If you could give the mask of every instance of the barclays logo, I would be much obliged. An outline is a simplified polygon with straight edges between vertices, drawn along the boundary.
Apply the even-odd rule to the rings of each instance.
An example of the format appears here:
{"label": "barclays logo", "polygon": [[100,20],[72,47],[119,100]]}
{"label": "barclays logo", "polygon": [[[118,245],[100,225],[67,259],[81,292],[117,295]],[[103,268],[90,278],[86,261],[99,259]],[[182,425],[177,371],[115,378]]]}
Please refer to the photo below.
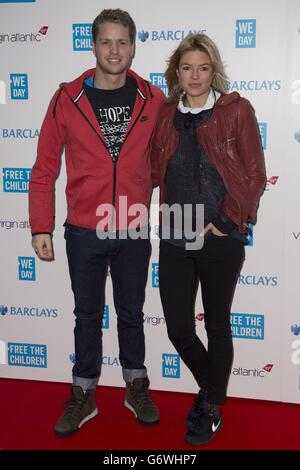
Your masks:
{"label": "barclays logo", "polygon": [[146,42],[149,37],[149,32],[142,30],[143,31],[138,32],[138,37],[141,42]]}
{"label": "barclays logo", "polygon": [[296,336],[300,335],[300,325],[295,324],[291,326],[291,332]]}
{"label": "barclays logo", "polygon": [[207,29],[187,30],[183,30],[177,29],[179,30],[153,30],[150,32],[142,30],[138,33],[138,37],[141,42],[144,43],[149,39],[153,41],[180,41],[190,34],[196,34],[207,33]]}
{"label": "barclays logo", "polygon": [[118,358],[116,357],[107,356],[103,356],[102,360],[102,364],[105,366],[120,366],[120,363]]}
{"label": "barclays logo", "polygon": [[[103,356],[102,360],[102,364],[106,366],[120,366],[120,363],[118,358],[116,357],[107,356]],[[69,360],[75,365],[76,357],[75,353],[73,353],[69,355]]]}
{"label": "barclays logo", "polygon": [[7,314],[8,312],[8,307],[4,306],[5,305],[1,305],[0,308],[0,315],[3,316]]}
{"label": "barclays logo", "polygon": [[278,277],[276,276],[268,276],[248,275],[240,275],[238,279],[238,284],[241,285],[250,286],[248,285],[267,287],[277,287],[278,285]]}
{"label": "barclays logo", "polygon": [[3,139],[35,139],[39,137],[40,133],[39,129],[28,129],[14,128],[16,129],[10,128],[3,128],[0,135]]}
{"label": "barclays logo", "polygon": [[52,308],[28,307],[12,306],[8,307],[3,305],[0,308],[0,315],[4,316],[6,314],[17,317],[21,317],[32,318],[32,317],[39,318],[58,318],[58,308]]}
{"label": "barclays logo", "polygon": [[76,361],[76,357],[75,353],[73,353],[69,355],[69,359],[74,365]]}
{"label": "barclays logo", "polygon": [[242,80],[238,81],[237,80],[233,81],[228,81],[227,87],[230,92],[235,91],[242,91],[249,92],[256,91],[254,92],[263,91],[272,92],[279,91],[282,85],[281,80]]}
{"label": "barclays logo", "polygon": [[294,135],[295,140],[299,143],[300,143],[300,130],[298,131],[296,131]]}

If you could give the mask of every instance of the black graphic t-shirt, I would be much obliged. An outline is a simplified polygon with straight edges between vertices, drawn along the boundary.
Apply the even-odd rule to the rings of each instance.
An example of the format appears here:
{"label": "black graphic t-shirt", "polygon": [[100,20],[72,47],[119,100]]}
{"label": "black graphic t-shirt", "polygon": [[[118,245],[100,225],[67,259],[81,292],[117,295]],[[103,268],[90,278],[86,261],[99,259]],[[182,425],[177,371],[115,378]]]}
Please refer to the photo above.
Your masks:
{"label": "black graphic t-shirt", "polygon": [[92,80],[89,79],[84,82],[84,90],[90,102],[105,139],[106,144],[108,148],[113,161],[117,161],[123,143],[125,139],[132,114],[135,102],[137,86],[136,81],[131,77],[127,77],[125,85],[123,87],[113,90],[106,90],[94,88]]}

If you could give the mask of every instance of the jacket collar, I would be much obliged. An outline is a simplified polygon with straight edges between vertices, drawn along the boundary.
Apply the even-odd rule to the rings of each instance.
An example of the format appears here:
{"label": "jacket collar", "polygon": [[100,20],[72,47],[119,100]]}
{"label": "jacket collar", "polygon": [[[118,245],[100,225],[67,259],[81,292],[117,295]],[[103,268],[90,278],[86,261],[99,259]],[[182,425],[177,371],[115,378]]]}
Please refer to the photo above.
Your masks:
{"label": "jacket collar", "polygon": [[[229,105],[234,102],[238,101],[241,98],[238,92],[233,92],[225,95],[220,95],[215,104],[215,106],[225,106]],[[177,108],[178,104],[173,102],[169,100],[167,100],[163,105],[166,110],[174,110]]]}
{"label": "jacket collar", "polygon": [[[70,82],[64,82],[60,84],[60,88],[65,90],[72,100],[76,102],[79,100],[83,92],[83,86],[85,79],[94,75],[96,68],[88,69],[84,73],[74,80]],[[149,83],[133,71],[129,69],[126,73],[137,81],[137,91],[142,99],[146,100],[147,96],[153,97]]]}

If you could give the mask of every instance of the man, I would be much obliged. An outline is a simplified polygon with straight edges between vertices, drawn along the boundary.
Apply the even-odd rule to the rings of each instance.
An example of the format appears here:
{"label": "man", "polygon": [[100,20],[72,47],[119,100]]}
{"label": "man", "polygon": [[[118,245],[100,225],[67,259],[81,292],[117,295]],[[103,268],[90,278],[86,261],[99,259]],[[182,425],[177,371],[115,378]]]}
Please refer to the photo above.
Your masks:
{"label": "man", "polygon": [[[95,19],[92,26],[93,50],[96,60],[96,68],[85,72],[74,81],[62,84],[52,99],[41,129],[37,159],[32,171],[29,194],[30,221],[32,233],[32,245],[38,257],[43,260],[53,260],[52,234],[54,223],[54,184],[60,168],[61,152],[65,149],[67,176],[66,190],[68,211],[65,226],[66,247],[75,306],[76,325],[74,330],[76,360],[73,369],[72,393],[65,412],[59,419],[55,427],[55,434],[62,436],[70,435],[98,413],[95,400],[95,391],[101,371],[102,357],[102,324],[105,284],[109,264],[113,284],[114,302],[118,319],[118,337],[123,377],[126,383],[126,396],[125,405],[133,412],[140,423],[147,425],[159,423],[159,411],[150,397],[147,370],[144,364],[145,346],[143,327],[143,307],[151,247],[149,237],[130,237],[130,224],[135,221],[130,208],[137,203],[149,208],[152,187],[150,165],[148,157],[150,140],[160,106],[164,100],[162,92],[151,85],[129,69],[134,55],[136,31],[135,24],[128,13],[119,9],[108,9],[102,11]],[[148,228],[148,220],[137,227],[143,234]],[[112,210],[109,218],[101,218],[106,212],[111,206]],[[124,214],[124,196],[129,210]]]}

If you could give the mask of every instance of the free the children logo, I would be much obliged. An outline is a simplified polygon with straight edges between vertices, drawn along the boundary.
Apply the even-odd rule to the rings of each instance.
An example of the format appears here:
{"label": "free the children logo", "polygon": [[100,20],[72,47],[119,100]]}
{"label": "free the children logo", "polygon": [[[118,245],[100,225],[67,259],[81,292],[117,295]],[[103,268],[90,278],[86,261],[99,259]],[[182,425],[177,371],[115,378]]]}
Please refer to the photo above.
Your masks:
{"label": "free the children logo", "polygon": [[3,191],[6,192],[23,193],[27,193],[28,191],[31,174],[31,168],[3,168]]}
{"label": "free the children logo", "polygon": [[11,342],[5,343],[4,341],[0,341],[0,364],[6,364],[9,366],[27,367],[40,368],[47,368],[47,345],[43,344],[37,344],[19,343]]}
{"label": "free the children logo", "polygon": [[230,316],[231,329],[233,338],[241,339],[245,339],[264,340],[264,333],[265,329],[264,314],[236,313],[231,313]]}
{"label": "free the children logo", "polygon": [[152,72],[149,74],[149,78],[152,85],[156,86],[161,89],[166,96],[168,95],[168,88],[164,73],[162,72]]}
{"label": "free the children logo", "polygon": [[92,49],[92,24],[88,23],[75,23],[77,24],[72,24],[73,40],[73,51],[91,51]]}

